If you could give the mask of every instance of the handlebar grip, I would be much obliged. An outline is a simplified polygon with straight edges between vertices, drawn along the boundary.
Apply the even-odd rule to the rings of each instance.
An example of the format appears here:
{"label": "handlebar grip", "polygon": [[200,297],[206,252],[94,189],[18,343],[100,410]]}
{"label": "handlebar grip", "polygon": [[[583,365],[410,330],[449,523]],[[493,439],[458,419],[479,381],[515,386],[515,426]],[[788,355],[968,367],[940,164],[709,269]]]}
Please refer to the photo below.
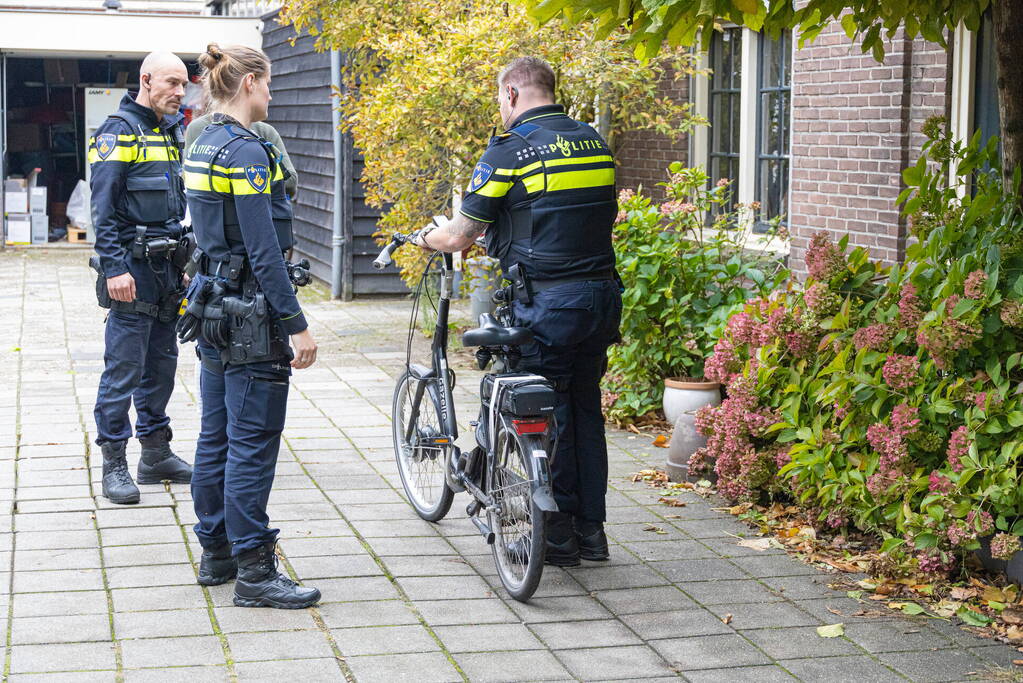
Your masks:
{"label": "handlebar grip", "polygon": [[396,241],[392,241],[386,246],[384,248],[373,262],[374,269],[382,269],[391,264],[392,260],[391,256],[396,249],[400,246],[400,243]]}

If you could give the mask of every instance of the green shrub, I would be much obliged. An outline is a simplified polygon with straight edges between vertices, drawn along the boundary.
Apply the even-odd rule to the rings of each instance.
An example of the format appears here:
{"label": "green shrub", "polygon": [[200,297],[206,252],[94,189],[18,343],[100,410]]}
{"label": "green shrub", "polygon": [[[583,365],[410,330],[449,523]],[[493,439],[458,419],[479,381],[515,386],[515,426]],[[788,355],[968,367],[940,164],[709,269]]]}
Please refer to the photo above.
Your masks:
{"label": "green shrub", "polygon": [[676,162],[670,166],[671,180],[659,184],[665,188],[666,200],[659,202],[628,190],[621,192],[619,217],[613,233],[618,270],[625,286],[621,332],[624,341],[611,349],[606,387],[610,397],[609,416],[621,422],[659,408],[665,377],[703,379],[703,363],[729,314],[751,297],[765,294],[785,281],[789,274],[778,259],[767,252],[747,248],[752,236],[748,208],[727,212],[731,184],[725,179],[710,189],[707,176],[701,168],[684,168]]}

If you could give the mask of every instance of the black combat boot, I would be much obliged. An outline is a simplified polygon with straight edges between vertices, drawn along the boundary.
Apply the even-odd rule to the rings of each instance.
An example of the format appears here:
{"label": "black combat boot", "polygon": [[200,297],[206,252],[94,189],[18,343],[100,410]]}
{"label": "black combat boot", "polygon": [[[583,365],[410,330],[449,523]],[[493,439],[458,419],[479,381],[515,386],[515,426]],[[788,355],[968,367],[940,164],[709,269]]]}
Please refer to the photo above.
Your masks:
{"label": "black combat boot", "polygon": [[230,544],[226,543],[212,548],[204,548],[201,556],[197,582],[201,585],[208,586],[221,585],[235,578],[238,568],[236,559],[232,556]]}
{"label": "black combat boot", "polygon": [[548,513],[546,529],[547,542],[546,547],[545,564],[561,567],[572,567],[580,565],[580,550],[571,514],[558,512],[556,513]]}
{"label": "black combat boot", "polygon": [[606,561],[610,559],[608,544],[602,523],[576,519],[575,526],[581,559],[592,561]]}
{"label": "black combat boot", "polygon": [[137,504],[140,499],[140,492],[133,481],[127,466],[126,455],[126,441],[102,443],[103,466],[102,493],[112,502],[118,504]]}
{"label": "black combat boot", "polygon": [[139,437],[142,448],[142,453],[138,468],[137,479],[139,484],[158,484],[165,480],[175,483],[191,483],[192,467],[176,456],[169,447],[169,442],[173,436],[170,427],[165,427],[146,436]]}
{"label": "black combat boot", "polygon": [[285,575],[277,571],[277,560],[274,543],[268,543],[253,549],[245,551],[237,557],[238,572],[234,595],[234,605],[244,607],[270,607],[284,609],[299,609],[311,606],[318,602],[321,596],[319,589],[300,586]]}

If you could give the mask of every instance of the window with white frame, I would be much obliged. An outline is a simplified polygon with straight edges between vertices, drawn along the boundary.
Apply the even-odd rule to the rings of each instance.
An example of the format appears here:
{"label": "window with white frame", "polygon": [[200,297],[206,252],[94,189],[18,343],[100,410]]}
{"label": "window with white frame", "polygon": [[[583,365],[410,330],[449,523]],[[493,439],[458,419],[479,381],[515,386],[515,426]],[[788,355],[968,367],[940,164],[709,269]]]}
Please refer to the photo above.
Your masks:
{"label": "window with white frame", "polygon": [[[955,139],[966,143],[978,129],[983,141],[1000,134],[1000,120],[997,98],[997,75],[991,13],[990,8],[983,16],[977,32],[969,31],[962,23],[956,30],[954,36],[953,53],[950,132]],[[957,176],[953,168],[951,181],[956,182]],[[959,190],[965,193],[969,188],[964,185]]]}
{"label": "window with white frame", "polygon": [[722,178],[733,179],[731,205],[725,208],[731,210],[735,204],[740,159],[742,46],[742,28],[733,27],[714,34],[708,54],[711,70],[709,81],[709,97],[708,118],[710,125],[709,145],[707,154],[706,167],[712,185]]}
{"label": "window with white frame", "polygon": [[755,226],[764,229],[771,218],[785,215],[788,209],[791,103],[792,42],[790,32],[784,32],[777,40],[742,27],[731,27],[715,33],[704,59],[704,65],[711,70],[709,77],[695,77],[692,88],[695,110],[706,117],[711,125],[697,130],[692,137],[691,160],[705,165],[712,184],[725,177],[732,180],[733,201],[747,206],[758,201],[761,209],[754,214]]}

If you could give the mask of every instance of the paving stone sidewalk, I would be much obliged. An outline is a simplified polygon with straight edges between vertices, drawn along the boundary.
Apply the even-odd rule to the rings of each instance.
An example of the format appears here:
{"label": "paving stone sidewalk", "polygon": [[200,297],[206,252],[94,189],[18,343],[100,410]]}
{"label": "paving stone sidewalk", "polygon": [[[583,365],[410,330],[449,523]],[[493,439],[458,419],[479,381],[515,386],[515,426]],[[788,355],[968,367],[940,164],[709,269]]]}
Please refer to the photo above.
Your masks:
{"label": "paving stone sidewalk", "polygon": [[[656,494],[627,475],[660,463],[665,453],[638,436],[610,431],[611,472],[608,533],[613,542],[611,562],[567,570],[548,568],[534,601],[526,606],[508,598],[500,588],[488,547],[460,512],[466,503],[457,499],[448,518],[435,526],[419,520],[403,498],[391,448],[389,416],[394,377],[402,363],[409,302],[397,299],[340,304],[306,291],[304,306],[321,349],[317,365],[294,376],[287,424],[270,509],[289,572],[324,592],[320,606],[295,612],[234,608],[229,585],[205,590],[194,583],[199,549],[190,528],[194,520],[188,486],[145,486],[140,506],[114,507],[99,495],[100,464],[91,413],[102,362],[102,313],[96,306],[86,250],[51,249],[0,253],[0,613],[7,616],[3,677],[12,681],[302,680],[407,681],[665,680],[712,681],[904,681],[1013,680],[1005,670],[1018,652],[974,637],[941,620],[854,616],[863,606],[827,585],[835,579],[774,550],[759,552],[735,544],[749,529],[713,507],[721,503],[691,495],[683,509],[659,505]],[[170,408],[177,452],[190,461],[198,426],[193,347],[182,347],[177,388]],[[456,399],[464,424],[472,415],[478,374],[460,366]],[[844,622],[845,636],[823,640],[816,626]],[[138,443],[130,442],[129,462],[137,462]]]}

